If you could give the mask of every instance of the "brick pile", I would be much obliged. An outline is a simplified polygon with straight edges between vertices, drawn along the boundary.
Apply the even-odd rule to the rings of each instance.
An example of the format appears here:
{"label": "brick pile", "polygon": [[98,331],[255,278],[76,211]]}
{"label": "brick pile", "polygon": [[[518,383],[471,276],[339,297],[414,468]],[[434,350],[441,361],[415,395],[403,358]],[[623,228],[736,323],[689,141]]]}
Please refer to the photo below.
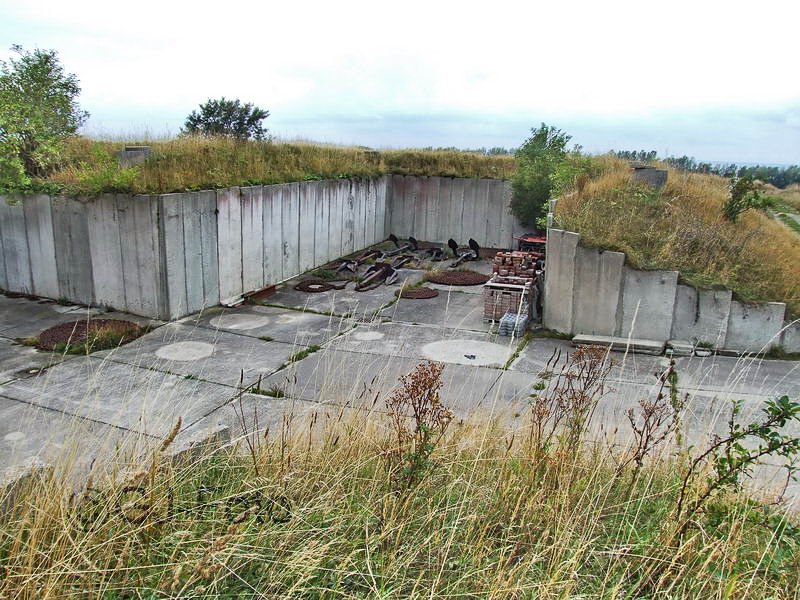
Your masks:
{"label": "brick pile", "polygon": [[529,278],[519,277],[502,277],[495,275],[484,287],[484,320],[491,321],[497,321],[507,313],[516,313],[520,311],[530,315],[530,303],[533,280]]}
{"label": "brick pile", "polygon": [[543,258],[542,254],[538,252],[520,251],[511,251],[507,252],[497,252],[493,261],[492,268],[494,273],[504,277],[508,276],[525,277],[531,279],[535,278],[536,266],[537,261]]}

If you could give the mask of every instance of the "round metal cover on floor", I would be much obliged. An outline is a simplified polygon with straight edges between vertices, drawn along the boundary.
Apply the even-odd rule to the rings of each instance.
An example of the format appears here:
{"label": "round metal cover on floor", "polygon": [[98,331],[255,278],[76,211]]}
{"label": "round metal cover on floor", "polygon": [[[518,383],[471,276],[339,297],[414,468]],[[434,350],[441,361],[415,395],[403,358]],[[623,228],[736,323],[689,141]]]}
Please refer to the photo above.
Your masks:
{"label": "round metal cover on floor", "polygon": [[428,299],[436,297],[439,295],[438,290],[426,287],[419,287],[417,288],[413,288],[399,289],[394,292],[396,296],[406,299]]}
{"label": "round metal cover on floor", "polygon": [[433,283],[448,285],[462,285],[466,286],[473,285],[480,285],[487,282],[491,277],[475,271],[466,270],[464,271],[434,271],[426,275],[426,280]]}

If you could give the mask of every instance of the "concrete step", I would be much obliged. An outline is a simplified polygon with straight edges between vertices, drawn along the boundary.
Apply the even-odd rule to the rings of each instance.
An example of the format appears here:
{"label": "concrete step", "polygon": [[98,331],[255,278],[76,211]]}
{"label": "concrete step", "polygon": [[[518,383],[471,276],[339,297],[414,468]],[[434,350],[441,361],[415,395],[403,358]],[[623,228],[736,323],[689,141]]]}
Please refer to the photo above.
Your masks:
{"label": "concrete step", "polygon": [[625,351],[644,354],[659,355],[663,353],[664,349],[664,342],[654,340],[640,339],[631,339],[619,337],[581,334],[574,336],[571,343],[576,346],[598,346],[609,347],[614,351]]}

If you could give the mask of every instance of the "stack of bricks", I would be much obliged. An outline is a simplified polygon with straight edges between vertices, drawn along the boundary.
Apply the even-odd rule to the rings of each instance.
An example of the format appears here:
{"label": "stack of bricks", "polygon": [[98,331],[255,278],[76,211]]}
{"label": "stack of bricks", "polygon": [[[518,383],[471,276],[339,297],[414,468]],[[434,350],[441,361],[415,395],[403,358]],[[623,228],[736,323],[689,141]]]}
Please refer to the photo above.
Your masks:
{"label": "stack of bricks", "polygon": [[509,276],[533,279],[535,275],[537,261],[544,256],[538,252],[514,251],[507,252],[497,252],[494,258],[492,268],[494,273],[503,277]]}
{"label": "stack of bricks", "polygon": [[498,321],[504,314],[523,312],[530,315],[530,304],[532,284],[532,279],[524,277],[503,277],[496,275],[484,285],[484,320],[491,321]]}

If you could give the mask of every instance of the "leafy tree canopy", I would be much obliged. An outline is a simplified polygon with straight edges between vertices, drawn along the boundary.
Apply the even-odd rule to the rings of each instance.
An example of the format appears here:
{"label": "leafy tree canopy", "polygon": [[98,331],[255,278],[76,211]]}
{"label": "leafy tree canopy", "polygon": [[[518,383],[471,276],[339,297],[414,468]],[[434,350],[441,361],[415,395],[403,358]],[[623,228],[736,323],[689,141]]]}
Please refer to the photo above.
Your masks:
{"label": "leafy tree canopy", "polygon": [[242,139],[252,139],[261,140],[267,138],[267,131],[262,126],[261,122],[269,116],[269,112],[250,103],[242,104],[239,99],[229,100],[224,97],[217,100],[209,99],[206,103],[199,106],[200,111],[194,111],[187,117],[182,132],[186,134],[216,136],[227,136]]}
{"label": "leafy tree canopy", "polygon": [[516,152],[517,172],[512,181],[512,194],[511,210],[524,226],[542,225],[542,220],[547,212],[546,206],[552,191],[552,175],[565,160],[567,153],[566,146],[572,137],[555,127],[542,123],[539,129],[531,129],[531,135]]}
{"label": "leafy tree canopy", "polygon": [[55,167],[61,155],[64,140],[75,133],[88,117],[88,113],[80,109],[76,99],[80,92],[79,81],[75,75],[65,73],[54,50],[26,51],[16,44],[12,49],[19,57],[0,62],[0,187],[16,187],[28,184],[31,177],[45,175]]}

